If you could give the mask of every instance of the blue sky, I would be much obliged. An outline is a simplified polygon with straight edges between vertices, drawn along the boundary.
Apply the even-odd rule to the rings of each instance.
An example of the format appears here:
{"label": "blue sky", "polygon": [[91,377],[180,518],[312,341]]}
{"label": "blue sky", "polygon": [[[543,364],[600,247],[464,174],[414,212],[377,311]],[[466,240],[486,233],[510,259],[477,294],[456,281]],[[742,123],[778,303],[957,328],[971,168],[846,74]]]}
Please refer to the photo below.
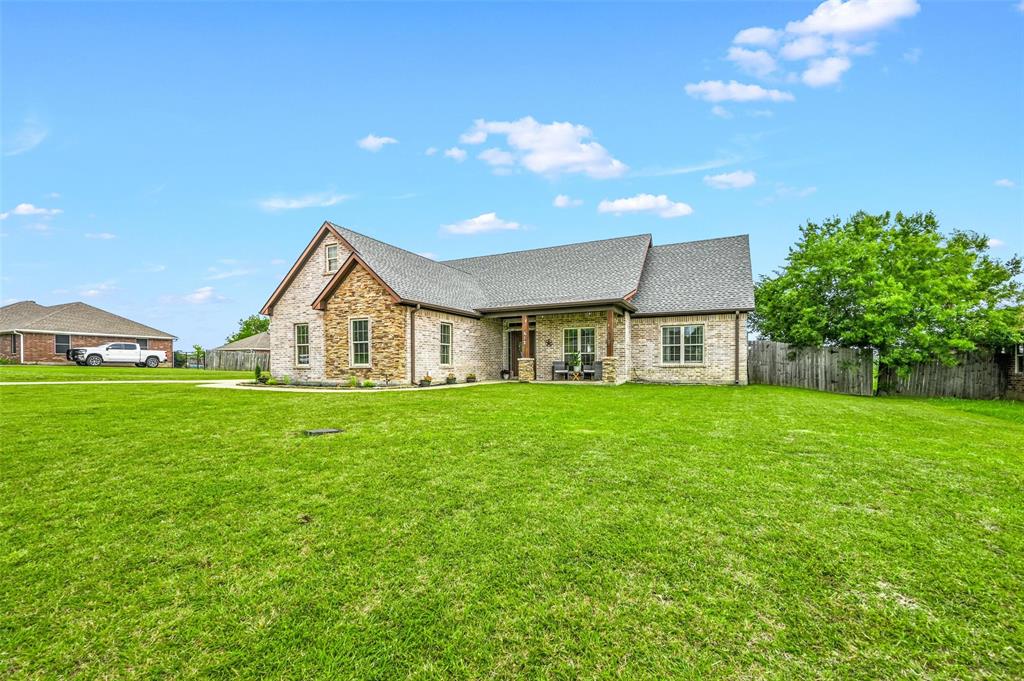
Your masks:
{"label": "blue sky", "polygon": [[2,184],[0,238],[3,303],[30,298],[46,305],[80,299],[177,334],[181,344],[218,345],[241,317],[257,311],[323,219],[332,221],[420,253],[444,259],[650,231],[658,244],[748,232],[756,275],[779,267],[802,222],[860,210],[934,210],[944,227],[987,233],[999,257],[1024,252],[1024,13],[1021,2],[918,3],[913,0],[836,0],[825,3],[531,4],[92,4],[4,3],[2,7]]}

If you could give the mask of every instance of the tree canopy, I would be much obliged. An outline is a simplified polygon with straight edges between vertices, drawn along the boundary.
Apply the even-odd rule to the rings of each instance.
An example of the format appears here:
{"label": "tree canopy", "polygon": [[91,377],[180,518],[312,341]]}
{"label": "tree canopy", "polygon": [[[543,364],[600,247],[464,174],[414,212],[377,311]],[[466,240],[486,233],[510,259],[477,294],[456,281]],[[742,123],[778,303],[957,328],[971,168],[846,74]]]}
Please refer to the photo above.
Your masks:
{"label": "tree canopy", "polygon": [[901,373],[914,363],[932,360],[955,363],[957,353],[984,347],[1001,347],[1024,341],[1022,314],[1021,257],[1015,256],[1003,261],[990,257],[987,237],[963,230],[944,235],[933,213],[871,215],[860,211],[845,221],[836,217],[817,224],[810,222],[801,227],[801,238],[790,250],[784,268],[760,279],[755,288],[756,311],[751,317],[753,328],[768,339],[800,345],[836,345],[873,349],[881,366]]}
{"label": "tree canopy", "polygon": [[233,334],[227,337],[225,342],[229,343],[267,331],[269,328],[269,318],[258,314],[254,314],[239,320],[239,329]]}

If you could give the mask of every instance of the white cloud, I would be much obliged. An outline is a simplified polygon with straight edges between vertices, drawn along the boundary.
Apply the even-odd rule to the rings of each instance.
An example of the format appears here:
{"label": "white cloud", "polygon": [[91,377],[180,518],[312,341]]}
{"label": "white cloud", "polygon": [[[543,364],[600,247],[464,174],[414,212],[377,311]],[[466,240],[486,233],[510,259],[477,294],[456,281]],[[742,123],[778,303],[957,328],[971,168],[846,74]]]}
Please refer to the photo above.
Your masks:
{"label": "white cloud", "polygon": [[149,273],[157,273],[165,271],[167,269],[166,265],[160,264],[148,264],[143,267],[143,271]]}
{"label": "white cloud", "polygon": [[37,120],[31,117],[26,119],[19,130],[9,137],[3,137],[3,156],[15,156],[32,150],[44,141],[48,135],[48,130]]}
{"label": "white cloud", "polygon": [[770,110],[755,110],[751,111],[749,115],[753,117],[772,117],[774,114],[774,112]]}
{"label": "white cloud", "polygon": [[843,40],[834,40],[831,44],[832,49],[838,54],[843,55],[861,56],[873,54],[876,46],[876,42],[870,42],[859,44],[850,42]]}
{"label": "white cloud", "polygon": [[492,166],[511,166],[515,164],[516,160],[515,155],[508,151],[497,148],[488,148],[479,154],[477,158],[484,161]]}
{"label": "white cloud", "polygon": [[46,198],[55,200],[60,198],[61,194],[57,192],[51,192],[47,194],[46,193],[45,198]]}
{"label": "white cloud", "polygon": [[756,183],[756,174],[751,171],[735,171],[728,173],[705,176],[703,179],[706,184],[716,189],[736,189],[748,187]]}
{"label": "white cloud", "polygon": [[197,289],[191,293],[187,294],[183,297],[184,301],[191,304],[202,304],[211,301],[215,296],[215,289],[211,286],[205,286]]}
{"label": "white cloud", "polygon": [[755,84],[745,84],[732,80],[727,83],[717,81],[704,81],[694,84],[686,84],[685,89],[686,93],[692,97],[711,102],[733,101],[738,102],[762,101],[766,100],[777,102],[794,100],[793,94],[775,89],[767,89]]}
{"label": "white cloud", "polygon": [[765,50],[751,50],[741,47],[734,46],[729,48],[727,58],[744,71],[759,77],[764,77],[776,70],[777,66],[775,59]]}
{"label": "white cloud", "polygon": [[665,195],[639,194],[633,197],[601,201],[598,207],[598,213],[612,213],[618,215],[629,213],[653,213],[663,218],[672,218],[685,216],[694,212],[691,206],[685,203],[672,201]]}
{"label": "white cloud", "polygon": [[768,47],[772,47],[776,45],[782,32],[768,27],[753,27],[742,30],[734,36],[733,43],[740,44]]}
{"label": "white cloud", "polygon": [[711,112],[714,116],[725,119],[729,119],[733,117],[733,114],[729,110],[724,107],[720,105],[716,105],[712,107]]}
{"label": "white cloud", "polygon": [[851,61],[845,57],[829,57],[825,59],[812,61],[810,65],[803,73],[801,78],[804,83],[811,87],[819,87],[836,83],[840,80],[843,73],[851,67]]}
{"label": "white cloud", "polygon": [[332,206],[352,198],[348,195],[329,193],[320,193],[296,197],[273,197],[260,200],[259,204],[262,209],[270,212],[318,207],[319,208]]}
{"label": "white cloud", "polygon": [[583,201],[580,199],[574,199],[567,195],[563,194],[558,194],[553,201],[553,206],[559,208],[563,208],[576,207],[582,205]]}
{"label": "white cloud", "polygon": [[356,142],[357,146],[363,149],[373,152],[379,152],[385,145],[392,144],[397,144],[398,140],[392,137],[384,136],[377,136],[371,133]]}
{"label": "white cloud", "polygon": [[438,152],[438,148],[431,146],[433,147],[429,147],[425,150],[424,154],[428,156],[432,156],[434,155]]}
{"label": "white cloud", "polygon": [[919,62],[923,52],[922,48],[912,48],[905,51],[902,56],[903,60],[909,63],[915,64]]}
{"label": "white cloud", "polygon": [[805,198],[817,192],[817,187],[813,186],[809,186],[801,188],[794,187],[790,187],[780,183],[776,185],[776,193],[779,197],[786,198]]}
{"label": "white cloud", "polygon": [[91,298],[97,297],[116,289],[116,282],[112,280],[107,281],[95,284],[88,284],[81,287],[78,291],[78,295],[82,297]]}
{"label": "white cloud", "polygon": [[811,14],[802,20],[788,23],[786,27],[787,32],[797,34],[810,34],[835,35],[863,33],[884,28],[903,18],[914,16],[921,8],[915,0],[832,0],[825,0]]}
{"label": "white cloud", "polygon": [[444,150],[444,156],[461,163],[466,159],[467,155],[466,151],[458,147],[452,147]]}
{"label": "white cloud", "polygon": [[987,244],[990,248],[997,248],[1005,246],[1005,242],[999,239],[995,238],[988,239]]}
{"label": "white cloud", "polygon": [[495,212],[481,214],[476,217],[452,224],[442,225],[441,229],[449,234],[468,235],[496,231],[512,231],[521,229],[520,223],[504,220],[498,217]]}
{"label": "white cloud", "polygon": [[1007,178],[1002,178],[995,181],[994,184],[995,186],[1005,188],[1013,188],[1017,185],[1014,181]]}
{"label": "white cloud", "polygon": [[828,49],[828,44],[826,40],[817,35],[806,35],[795,39],[785,44],[779,52],[780,56],[784,59],[789,60],[798,60],[823,55]]}
{"label": "white cloud", "polygon": [[87,233],[83,236],[88,239],[99,240],[112,240],[116,238],[115,234],[108,232],[99,232],[97,233]]}
{"label": "white cloud", "polygon": [[38,222],[36,223],[31,223],[24,225],[24,228],[31,231],[34,231],[41,234],[51,234],[52,228],[50,224],[42,222]]}
{"label": "white cloud", "polygon": [[236,268],[227,270],[223,270],[213,267],[208,268],[209,275],[205,278],[208,280],[221,280],[249,275],[255,273],[255,270],[244,268]]}
{"label": "white cloud", "polygon": [[481,119],[474,121],[474,127],[460,138],[465,144],[481,144],[486,141],[489,135],[505,135],[507,144],[518,163],[529,171],[546,176],[579,173],[598,179],[619,177],[629,169],[624,163],[612,157],[602,145],[594,141],[587,141],[594,136],[588,127],[567,122],[540,123],[530,116],[514,121],[488,121]]}
{"label": "white cloud", "polygon": [[1020,2],[1015,6],[1017,10],[1023,13],[1024,13],[1024,0],[1020,0],[1022,1]]}
{"label": "white cloud", "polygon": [[741,161],[740,157],[734,155],[721,158],[714,159],[694,165],[664,168],[657,167],[639,170],[633,173],[634,176],[641,177],[659,177],[680,175],[709,170],[729,165]]}
{"label": "white cloud", "polygon": [[17,205],[10,211],[0,213],[0,220],[7,219],[10,215],[25,216],[38,216],[46,218],[55,216],[63,212],[61,209],[50,209],[38,207],[30,203],[22,203]]}

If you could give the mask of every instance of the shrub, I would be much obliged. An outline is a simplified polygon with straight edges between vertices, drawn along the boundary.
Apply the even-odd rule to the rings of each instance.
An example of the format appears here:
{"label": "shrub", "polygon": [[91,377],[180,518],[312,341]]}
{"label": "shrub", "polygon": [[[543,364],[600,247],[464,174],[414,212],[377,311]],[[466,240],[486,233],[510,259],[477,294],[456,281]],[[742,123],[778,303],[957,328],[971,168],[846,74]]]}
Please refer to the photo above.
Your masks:
{"label": "shrub", "polygon": [[271,377],[266,380],[266,385],[278,385],[278,380],[272,377]]}
{"label": "shrub", "polygon": [[292,379],[288,375],[284,375],[279,379],[279,383],[283,385],[287,385],[291,383]]}
{"label": "shrub", "polygon": [[367,380],[362,383],[363,388],[372,388],[376,386],[375,382],[371,380]]}
{"label": "shrub", "polygon": [[359,381],[358,377],[353,375],[348,378],[347,385],[350,387],[354,388],[359,386]]}
{"label": "shrub", "polygon": [[475,373],[468,373],[466,376],[466,381],[469,382],[475,382],[477,378]]}

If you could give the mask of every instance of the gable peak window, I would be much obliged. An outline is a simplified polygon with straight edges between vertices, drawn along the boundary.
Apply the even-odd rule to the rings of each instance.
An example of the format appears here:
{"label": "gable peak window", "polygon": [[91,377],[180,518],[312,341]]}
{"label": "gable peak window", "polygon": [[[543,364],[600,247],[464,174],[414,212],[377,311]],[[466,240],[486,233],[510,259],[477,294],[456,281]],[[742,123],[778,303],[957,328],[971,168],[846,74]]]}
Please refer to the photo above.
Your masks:
{"label": "gable peak window", "polygon": [[337,271],[340,266],[339,246],[336,244],[330,244],[325,247],[326,271],[329,273],[333,273]]}
{"label": "gable peak window", "polygon": [[452,351],[453,325],[448,322],[441,322],[440,327],[440,365],[447,366],[452,364]]}
{"label": "gable peak window", "polygon": [[308,324],[295,324],[294,329],[295,355],[295,364],[299,366],[305,366],[309,364],[309,329]]}
{"label": "gable peak window", "polygon": [[350,354],[351,366],[362,367],[369,367],[371,363],[370,320],[366,318],[350,320]]}
{"label": "gable peak window", "polygon": [[662,364],[702,364],[704,360],[704,327],[702,323],[693,325],[668,325],[662,327]]}

